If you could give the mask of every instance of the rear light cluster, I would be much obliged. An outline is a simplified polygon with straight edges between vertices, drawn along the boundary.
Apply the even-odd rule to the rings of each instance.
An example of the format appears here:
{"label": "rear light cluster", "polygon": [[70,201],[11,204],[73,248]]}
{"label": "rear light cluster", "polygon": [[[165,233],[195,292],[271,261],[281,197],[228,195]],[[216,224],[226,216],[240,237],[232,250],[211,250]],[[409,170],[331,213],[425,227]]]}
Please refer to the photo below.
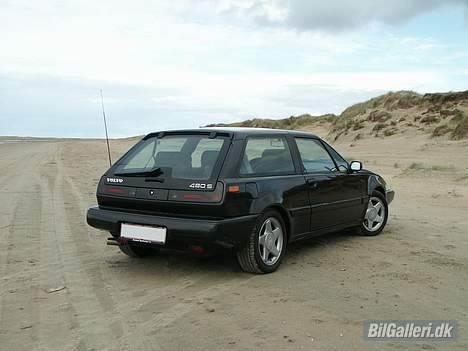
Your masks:
{"label": "rear light cluster", "polygon": [[105,185],[100,189],[100,193],[115,196],[164,201],[169,200],[169,201],[186,202],[211,203],[221,202],[223,195],[223,183],[218,182],[214,191],[194,191],[174,190],[148,189],[119,186],[111,186]]}
{"label": "rear light cluster", "polygon": [[107,186],[103,186],[102,191],[104,193],[116,196],[131,197],[135,197],[136,195],[136,189],[131,187],[115,186],[109,186],[105,185]]}
{"label": "rear light cluster", "polygon": [[223,183],[218,182],[214,191],[209,192],[205,191],[192,191],[170,190],[169,193],[168,200],[175,201],[187,202],[212,203],[219,202],[222,200],[223,192]]}

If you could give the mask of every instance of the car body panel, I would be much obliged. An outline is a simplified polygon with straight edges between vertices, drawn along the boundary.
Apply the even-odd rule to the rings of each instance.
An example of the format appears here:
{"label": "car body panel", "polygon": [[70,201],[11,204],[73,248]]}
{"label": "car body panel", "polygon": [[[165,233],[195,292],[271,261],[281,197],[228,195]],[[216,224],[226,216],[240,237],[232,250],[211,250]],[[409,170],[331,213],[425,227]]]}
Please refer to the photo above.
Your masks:
{"label": "car body panel", "polygon": [[362,211],[364,204],[364,181],[360,175],[354,174],[332,174],[331,172],[326,174],[310,174],[306,176],[311,207],[311,231],[317,230],[351,222],[357,218]]}
{"label": "car body panel", "polygon": [[164,247],[177,249],[185,245],[204,244],[211,244],[229,248],[238,246],[242,244],[250,233],[254,225],[257,215],[253,215],[237,217],[219,220],[186,218],[177,217],[161,216],[150,214],[134,213],[126,211],[107,210],[96,206],[90,208],[87,213],[87,221],[89,225],[109,232],[115,237],[120,237],[120,228],[122,223],[155,226],[167,228],[167,241]]}

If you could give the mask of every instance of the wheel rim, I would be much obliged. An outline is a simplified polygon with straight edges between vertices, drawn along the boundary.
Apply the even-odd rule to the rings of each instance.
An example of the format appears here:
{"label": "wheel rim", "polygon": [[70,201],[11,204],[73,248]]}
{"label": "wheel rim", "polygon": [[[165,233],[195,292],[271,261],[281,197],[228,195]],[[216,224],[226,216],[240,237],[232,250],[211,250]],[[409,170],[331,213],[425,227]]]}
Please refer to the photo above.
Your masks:
{"label": "wheel rim", "polygon": [[371,197],[369,200],[368,205],[364,219],[363,225],[367,231],[374,232],[381,228],[384,222],[386,213],[385,212],[386,210],[382,200],[377,197]]}
{"label": "wheel rim", "polygon": [[281,255],[283,246],[283,231],[282,227],[280,223],[275,217],[270,217],[265,220],[260,229],[259,234],[258,248],[260,256],[263,262],[267,265],[272,265],[276,263]]}

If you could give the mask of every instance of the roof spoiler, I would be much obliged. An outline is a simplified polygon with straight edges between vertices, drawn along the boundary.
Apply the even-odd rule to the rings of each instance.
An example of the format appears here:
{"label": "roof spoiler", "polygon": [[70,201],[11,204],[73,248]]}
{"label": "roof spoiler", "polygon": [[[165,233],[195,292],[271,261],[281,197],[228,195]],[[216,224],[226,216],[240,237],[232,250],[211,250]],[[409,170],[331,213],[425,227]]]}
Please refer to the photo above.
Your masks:
{"label": "roof spoiler", "polygon": [[213,139],[219,136],[222,137],[232,137],[232,133],[218,131],[196,130],[182,130],[178,131],[176,130],[174,131],[170,131],[154,132],[146,135],[142,140],[146,140],[150,138],[156,137],[160,139],[170,135],[205,135],[209,137],[211,139]]}

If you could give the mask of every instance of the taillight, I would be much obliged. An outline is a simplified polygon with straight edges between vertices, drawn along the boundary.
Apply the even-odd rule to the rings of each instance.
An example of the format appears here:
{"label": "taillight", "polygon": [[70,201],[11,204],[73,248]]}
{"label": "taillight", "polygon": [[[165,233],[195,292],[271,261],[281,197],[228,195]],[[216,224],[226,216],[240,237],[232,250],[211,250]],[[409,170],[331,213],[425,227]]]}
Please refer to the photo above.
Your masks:
{"label": "taillight", "polygon": [[105,185],[104,187],[103,185],[99,192],[106,194],[117,196],[134,197],[135,197],[136,193],[136,189],[131,187],[117,186],[109,186]]}
{"label": "taillight", "polygon": [[223,184],[220,182],[218,182],[214,191],[208,192],[210,191],[194,191],[174,190],[170,190],[169,193],[168,200],[172,201],[191,202],[212,203],[221,202],[223,194]]}

